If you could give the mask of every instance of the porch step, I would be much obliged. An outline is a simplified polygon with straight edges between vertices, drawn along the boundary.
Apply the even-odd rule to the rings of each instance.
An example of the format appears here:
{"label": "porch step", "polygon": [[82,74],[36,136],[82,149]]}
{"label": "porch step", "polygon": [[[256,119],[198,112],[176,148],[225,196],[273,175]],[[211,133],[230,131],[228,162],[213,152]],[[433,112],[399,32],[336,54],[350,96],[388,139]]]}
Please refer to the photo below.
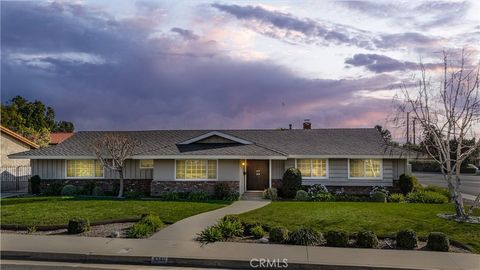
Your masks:
{"label": "porch step", "polygon": [[241,197],[242,200],[263,200],[263,192],[261,191],[248,191],[244,193],[243,193]]}

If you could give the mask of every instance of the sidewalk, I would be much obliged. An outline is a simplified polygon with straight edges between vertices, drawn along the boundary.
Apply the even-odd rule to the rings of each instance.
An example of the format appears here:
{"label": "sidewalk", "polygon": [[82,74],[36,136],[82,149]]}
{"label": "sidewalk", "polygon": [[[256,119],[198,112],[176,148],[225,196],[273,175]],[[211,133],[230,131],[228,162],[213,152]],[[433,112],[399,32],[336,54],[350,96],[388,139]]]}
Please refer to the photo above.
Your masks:
{"label": "sidewalk", "polygon": [[165,265],[249,269],[251,258],[276,260],[288,259],[288,269],[316,269],[320,266],[324,269],[425,269],[480,270],[480,255],[470,254],[417,251],[361,249],[295,246],[264,244],[253,244],[226,242],[216,243],[201,246],[198,242],[188,241],[158,240],[146,239],[122,239],[92,238],[69,236],[49,236],[2,234],[1,245],[2,259],[21,259],[97,263],[137,264],[146,265],[156,264]]}
{"label": "sidewalk", "polygon": [[270,203],[271,201],[264,200],[258,201],[239,200],[228,206],[216,210],[203,213],[184,219],[173,224],[158,232],[148,239],[157,240],[168,240],[193,241],[197,234],[207,227],[215,224],[220,219],[226,215],[231,214],[238,214],[260,208]]}

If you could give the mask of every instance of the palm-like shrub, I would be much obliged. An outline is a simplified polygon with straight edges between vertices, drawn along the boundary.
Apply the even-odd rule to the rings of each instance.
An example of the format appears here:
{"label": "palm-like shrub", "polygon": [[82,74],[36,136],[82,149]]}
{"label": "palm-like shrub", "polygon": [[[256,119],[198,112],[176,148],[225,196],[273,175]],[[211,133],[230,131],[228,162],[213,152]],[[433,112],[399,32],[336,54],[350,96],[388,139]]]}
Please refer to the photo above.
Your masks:
{"label": "palm-like shrub", "polygon": [[418,245],[418,239],[415,231],[408,229],[397,232],[396,239],[396,244],[397,248],[404,249],[413,249],[417,247]]}
{"label": "palm-like shrub", "polygon": [[269,233],[269,239],[271,242],[282,243],[288,240],[288,234],[289,234],[288,230],[284,227],[275,227],[271,229]]}
{"label": "palm-like shrub", "polygon": [[371,231],[364,230],[357,233],[357,245],[364,248],[377,248],[379,243],[376,234]]}
{"label": "palm-like shrub", "polygon": [[287,241],[289,244],[298,245],[313,246],[321,244],[324,240],[323,235],[315,229],[301,226],[295,229],[289,233],[289,236]]}

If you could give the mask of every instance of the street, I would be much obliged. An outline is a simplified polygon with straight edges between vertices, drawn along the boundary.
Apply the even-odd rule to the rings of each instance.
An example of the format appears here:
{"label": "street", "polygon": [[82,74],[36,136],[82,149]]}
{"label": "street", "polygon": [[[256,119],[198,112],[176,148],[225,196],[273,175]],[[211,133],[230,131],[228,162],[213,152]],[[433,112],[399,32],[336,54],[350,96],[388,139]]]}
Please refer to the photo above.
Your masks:
{"label": "street", "polygon": [[[466,174],[462,174],[461,181],[461,192],[465,194],[476,196],[480,191],[480,176],[478,175]],[[433,185],[445,187],[447,186],[446,182],[443,177],[440,173],[429,173],[413,172],[413,175],[417,177],[418,181],[422,184],[429,185]]]}
{"label": "street", "polygon": [[174,267],[158,266],[129,265],[121,265],[99,264],[70,263],[60,262],[31,261],[11,260],[1,260],[1,266],[2,270],[64,270],[91,270],[95,269],[108,270],[149,270],[153,269],[164,270],[193,270],[208,269],[206,268]]}

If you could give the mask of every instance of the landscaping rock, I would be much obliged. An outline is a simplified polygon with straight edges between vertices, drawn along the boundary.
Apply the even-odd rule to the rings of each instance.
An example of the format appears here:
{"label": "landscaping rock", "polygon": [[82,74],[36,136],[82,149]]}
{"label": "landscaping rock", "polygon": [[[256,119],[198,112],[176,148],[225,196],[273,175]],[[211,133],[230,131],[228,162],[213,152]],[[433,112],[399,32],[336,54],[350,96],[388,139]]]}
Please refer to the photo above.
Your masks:
{"label": "landscaping rock", "polygon": [[118,238],[120,236],[120,232],[118,231],[112,231],[111,235],[109,236],[113,238]]}
{"label": "landscaping rock", "polygon": [[259,239],[258,242],[263,243],[268,243],[269,241],[267,238],[263,237]]}

